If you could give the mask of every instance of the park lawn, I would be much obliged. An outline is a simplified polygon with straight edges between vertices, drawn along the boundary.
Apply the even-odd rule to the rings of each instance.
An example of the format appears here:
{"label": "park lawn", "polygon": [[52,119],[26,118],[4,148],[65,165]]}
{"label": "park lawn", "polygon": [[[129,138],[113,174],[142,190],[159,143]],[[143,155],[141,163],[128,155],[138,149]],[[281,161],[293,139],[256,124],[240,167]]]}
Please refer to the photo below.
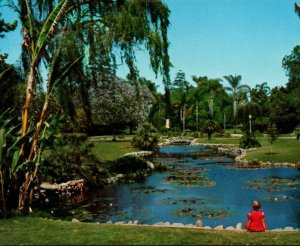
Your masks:
{"label": "park lawn", "polygon": [[252,160],[257,160],[267,162],[267,161],[274,162],[280,162],[278,163],[286,162],[295,163],[300,162],[300,141],[298,141],[294,138],[278,138],[273,144],[273,146],[269,143],[267,137],[259,137],[258,140],[262,146],[259,148],[247,150],[246,154],[245,159],[249,161]]}
{"label": "park lawn", "polygon": [[189,244],[194,245],[198,245],[202,244],[207,245],[239,244],[240,245],[252,244],[267,245],[300,245],[300,234],[296,231],[287,231],[281,232],[269,231],[262,233],[251,233],[243,231],[213,230],[182,228],[171,228],[148,226],[132,226],[113,225],[90,223],[81,223],[83,222],[74,223],[66,221],[56,221],[43,218],[23,217],[13,217],[13,218],[0,220],[0,245],[15,245],[19,244],[42,245],[90,245],[95,244],[100,245],[185,245]]}
{"label": "park lawn", "polygon": [[[294,138],[278,138],[272,146],[268,141],[268,137],[257,137],[258,141],[263,145],[259,148],[247,150],[246,154],[245,159],[249,161],[252,160],[276,162],[288,162],[295,163],[300,162],[300,141],[298,141]],[[132,147],[130,141],[126,140],[118,141],[93,141],[94,146],[91,148],[92,152],[99,160],[108,161],[114,160],[122,156],[127,153],[132,152],[139,151],[139,149]],[[206,138],[199,138],[196,143],[219,144],[232,144],[238,147],[240,138],[212,138],[210,141]],[[272,148],[272,156],[271,153],[271,146]]]}
{"label": "park lawn", "polygon": [[130,141],[125,140],[123,141],[101,141],[93,142],[93,147],[90,148],[92,152],[98,160],[106,161],[110,161],[115,160],[120,157],[127,153],[138,151],[140,151],[136,148],[132,147]]}

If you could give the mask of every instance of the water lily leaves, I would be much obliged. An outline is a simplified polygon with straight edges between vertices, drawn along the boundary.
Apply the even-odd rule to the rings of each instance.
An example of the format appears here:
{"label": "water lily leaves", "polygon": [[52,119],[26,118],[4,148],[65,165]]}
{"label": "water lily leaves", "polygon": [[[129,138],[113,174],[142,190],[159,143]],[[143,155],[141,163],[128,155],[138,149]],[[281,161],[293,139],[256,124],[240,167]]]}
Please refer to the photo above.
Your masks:
{"label": "water lily leaves", "polygon": [[199,206],[200,205],[215,204],[218,202],[215,200],[204,198],[200,198],[190,197],[182,198],[172,197],[168,197],[164,199],[163,199],[158,202],[159,205],[179,205],[183,206],[187,205],[191,206],[195,205]]}
{"label": "water lily leaves", "polygon": [[297,189],[297,187],[296,186],[300,184],[300,180],[283,178],[275,177],[269,177],[271,178],[266,178],[250,180],[244,181],[244,183],[248,184],[247,189],[253,189],[270,192],[286,190],[290,190]]}
{"label": "water lily leaves", "polygon": [[227,208],[222,208],[202,207],[198,207],[188,206],[186,207],[178,208],[173,211],[173,215],[174,214],[179,217],[188,217],[197,218],[198,215],[201,215],[201,218],[220,218],[220,219],[231,216],[232,215],[232,211],[231,211]]}
{"label": "water lily leaves", "polygon": [[131,191],[134,193],[143,194],[160,193],[164,193],[171,190],[167,189],[159,188],[156,188],[152,186],[148,186],[144,185],[146,186],[142,186],[131,188]]}
{"label": "water lily leaves", "polygon": [[271,196],[265,196],[261,198],[261,200],[273,202],[284,202],[295,201],[299,201],[299,198],[295,197],[295,196],[279,195],[275,195]]}
{"label": "water lily leaves", "polygon": [[165,181],[170,184],[180,185],[187,186],[204,186],[206,187],[211,186],[215,186],[216,182],[208,178],[203,171],[206,169],[200,168],[186,168],[176,167],[171,170],[170,171],[170,175],[165,177]]}

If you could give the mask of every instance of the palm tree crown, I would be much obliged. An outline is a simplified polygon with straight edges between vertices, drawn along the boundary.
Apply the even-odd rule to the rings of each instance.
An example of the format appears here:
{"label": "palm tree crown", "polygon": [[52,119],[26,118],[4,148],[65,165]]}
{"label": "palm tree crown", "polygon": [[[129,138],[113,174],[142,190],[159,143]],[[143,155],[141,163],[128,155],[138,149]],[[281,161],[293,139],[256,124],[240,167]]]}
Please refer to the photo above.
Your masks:
{"label": "palm tree crown", "polygon": [[234,119],[236,118],[237,110],[237,97],[239,93],[243,93],[251,91],[249,86],[244,84],[240,84],[242,79],[242,77],[241,75],[237,75],[233,76],[234,75],[227,75],[229,76],[224,76],[224,77],[227,81],[229,83],[230,87],[224,87],[225,90],[231,92],[233,99],[233,105],[234,115]]}

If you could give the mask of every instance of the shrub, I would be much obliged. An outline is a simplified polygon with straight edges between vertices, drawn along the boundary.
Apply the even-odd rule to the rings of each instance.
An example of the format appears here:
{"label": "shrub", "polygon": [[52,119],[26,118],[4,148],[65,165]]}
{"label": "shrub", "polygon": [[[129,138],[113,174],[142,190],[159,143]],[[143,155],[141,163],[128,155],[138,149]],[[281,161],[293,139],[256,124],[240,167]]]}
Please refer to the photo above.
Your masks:
{"label": "shrub", "polygon": [[111,167],[111,171],[113,172],[117,172],[125,174],[132,173],[142,170],[146,170],[148,168],[146,160],[140,157],[135,156],[131,155],[127,155],[129,156],[124,156],[114,161],[114,162]]}
{"label": "shrub", "polygon": [[69,145],[54,148],[46,154],[45,160],[41,166],[40,170],[41,180],[50,182],[55,183],[59,183],[82,178],[86,180],[88,185],[93,186],[103,186],[102,178],[110,177],[107,169],[102,168],[103,164],[98,161],[93,155],[89,154],[87,147],[78,148],[78,145],[68,144]]}
{"label": "shrub", "polygon": [[254,160],[250,160],[248,163],[249,167],[256,168],[262,167],[261,166],[260,162],[256,159],[252,159]]}
{"label": "shrub", "polygon": [[241,149],[242,148],[245,149],[257,147],[261,147],[261,145],[257,139],[255,138],[255,134],[247,132],[241,137],[239,145]]}
{"label": "shrub", "polygon": [[158,142],[159,137],[156,130],[151,124],[147,123],[142,125],[138,128],[136,136],[134,136],[131,142],[133,146],[138,148],[144,150],[154,151],[159,149]]}

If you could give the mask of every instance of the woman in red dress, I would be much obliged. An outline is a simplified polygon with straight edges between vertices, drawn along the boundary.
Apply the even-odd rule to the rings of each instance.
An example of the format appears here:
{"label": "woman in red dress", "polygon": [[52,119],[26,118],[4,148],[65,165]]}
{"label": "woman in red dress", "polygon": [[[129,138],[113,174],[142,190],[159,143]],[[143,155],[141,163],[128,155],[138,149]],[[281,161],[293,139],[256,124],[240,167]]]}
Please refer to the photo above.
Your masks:
{"label": "woman in red dress", "polygon": [[265,221],[265,216],[264,212],[260,211],[260,209],[261,205],[259,201],[253,201],[252,205],[253,209],[254,210],[247,214],[248,220],[245,225],[247,231],[256,232],[262,232],[266,230],[267,228],[267,224]]}

